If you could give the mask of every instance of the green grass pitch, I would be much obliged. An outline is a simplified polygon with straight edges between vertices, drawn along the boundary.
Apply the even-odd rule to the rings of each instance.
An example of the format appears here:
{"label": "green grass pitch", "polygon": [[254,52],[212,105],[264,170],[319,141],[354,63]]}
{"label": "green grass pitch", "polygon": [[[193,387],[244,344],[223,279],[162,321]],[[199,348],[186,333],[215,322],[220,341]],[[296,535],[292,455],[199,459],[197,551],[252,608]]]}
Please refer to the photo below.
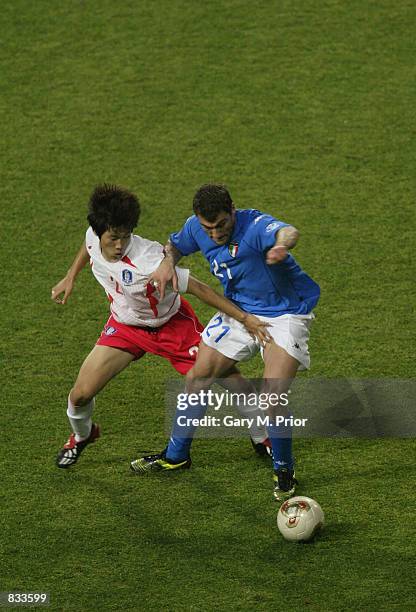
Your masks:
{"label": "green grass pitch", "polygon": [[[352,1],[135,0],[3,0],[1,10],[1,93],[2,393],[0,420],[0,591],[49,591],[53,610],[221,611],[226,610],[414,610],[414,439],[321,439],[296,441],[300,492],[318,499],[326,514],[327,527],[314,543],[299,546],[283,541],[275,525],[276,508],[271,499],[271,470],[253,455],[246,439],[196,440],[193,451],[194,467],[187,473],[140,479],[129,475],[128,466],[140,449],[162,449],[164,442],[164,382],[177,376],[168,364],[149,356],[127,370],[99,395],[95,412],[104,432],[101,441],[87,450],[74,470],[56,470],[53,459],[69,432],[65,412],[67,394],[81,364],[105,322],[108,309],[105,296],[88,271],[83,272],[67,307],[58,307],[50,301],[50,288],[64,275],[84,236],[86,201],[96,182],[122,183],[138,193],[144,210],[138,233],[161,242],[189,216],[193,192],[205,181],[225,181],[238,206],[263,209],[297,226],[303,235],[294,255],[323,288],[311,339],[312,367],[307,377],[414,378],[415,107],[415,5],[409,0]],[[204,261],[196,255],[187,262],[195,274],[214,285]],[[246,376],[261,376],[260,358],[242,367]],[[202,321],[207,321],[212,311],[193,301]]]}

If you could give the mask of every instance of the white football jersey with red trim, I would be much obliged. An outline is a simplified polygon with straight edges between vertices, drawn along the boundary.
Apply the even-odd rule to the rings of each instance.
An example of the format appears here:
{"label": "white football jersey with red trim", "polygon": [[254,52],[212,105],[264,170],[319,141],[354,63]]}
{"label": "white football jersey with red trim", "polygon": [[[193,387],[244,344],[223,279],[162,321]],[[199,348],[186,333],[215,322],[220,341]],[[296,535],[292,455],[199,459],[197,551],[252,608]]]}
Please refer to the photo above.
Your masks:
{"label": "white football jersey with red trim", "polygon": [[[90,257],[90,263],[94,276],[103,287],[110,301],[110,308],[115,320],[128,325],[158,327],[167,322],[178,310],[180,306],[180,295],[167,288],[164,299],[160,301],[158,292],[149,282],[149,276],[158,267],[164,256],[162,244],[145,239],[137,235],[132,235],[122,259],[116,262],[109,262],[101,255],[100,240],[90,226],[86,233],[86,247]],[[180,293],[186,292],[189,278],[189,269],[176,267]]]}

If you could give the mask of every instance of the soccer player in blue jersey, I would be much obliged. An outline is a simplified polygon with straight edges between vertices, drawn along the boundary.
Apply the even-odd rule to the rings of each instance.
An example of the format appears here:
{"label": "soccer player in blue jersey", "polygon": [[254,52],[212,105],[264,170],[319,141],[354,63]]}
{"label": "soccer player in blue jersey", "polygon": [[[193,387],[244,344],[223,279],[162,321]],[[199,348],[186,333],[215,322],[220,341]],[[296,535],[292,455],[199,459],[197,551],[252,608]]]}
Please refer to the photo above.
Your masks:
{"label": "soccer player in blue jersey", "polygon": [[[303,271],[289,252],[297,243],[300,234],[294,227],[256,209],[236,209],[227,189],[223,185],[207,184],[198,189],[193,201],[194,215],[189,218],[180,231],[171,234],[164,261],[152,276],[162,297],[167,282],[171,281],[174,289],[177,285],[174,267],[181,257],[200,251],[210,264],[211,272],[223,285],[225,296],[246,312],[254,314],[269,324],[268,330],[272,341],[263,346],[236,321],[222,313],[215,314],[204,330],[196,363],[187,375],[187,392],[206,387],[215,378],[219,378],[237,362],[251,358],[260,350],[264,361],[264,392],[282,394],[286,393],[298,370],[307,369],[310,364],[308,344],[310,326],[314,316],[312,312],[318,301],[320,293],[319,286]],[[279,502],[294,494],[296,484],[290,427],[275,426],[275,418],[271,418],[268,431],[272,446],[274,474],[274,496]],[[175,426],[168,445],[162,453],[138,459],[130,465],[137,474],[155,470],[169,470],[190,465],[191,430],[188,437],[180,436]],[[282,415],[282,406],[274,408],[269,406],[269,416],[274,417]]]}

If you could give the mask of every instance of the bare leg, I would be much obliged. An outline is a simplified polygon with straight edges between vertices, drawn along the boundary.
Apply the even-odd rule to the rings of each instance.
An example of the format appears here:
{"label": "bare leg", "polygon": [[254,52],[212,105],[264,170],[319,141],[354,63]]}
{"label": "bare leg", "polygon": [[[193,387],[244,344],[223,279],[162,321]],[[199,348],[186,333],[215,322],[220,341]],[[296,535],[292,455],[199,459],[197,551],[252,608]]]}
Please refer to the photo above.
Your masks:
{"label": "bare leg", "polygon": [[[267,432],[265,426],[260,423],[260,418],[264,417],[264,415],[257,405],[253,405],[245,401],[238,403],[236,407],[242,417],[246,419],[250,419],[252,423],[248,428],[249,433],[256,453],[262,455],[270,455],[271,451]],[[233,366],[224,376],[219,382],[223,387],[232,393],[243,394],[246,398],[257,395],[257,390],[253,383],[242,375],[236,366]]]}
{"label": "bare leg", "polygon": [[114,377],[126,367],[134,359],[134,355],[116,348],[105,346],[95,346],[89,354],[82,365],[74,386],[69,395],[67,415],[78,442],[88,437],[91,430],[92,422],[91,418],[95,400],[95,395]]}
{"label": "bare leg", "polygon": [[103,389],[108,382],[129,365],[134,358],[132,354],[116,348],[105,346],[96,345],[86,358],[81,367],[77,378],[73,388],[70,393],[70,397],[73,407],[82,406],[89,402],[99,391]]}
{"label": "bare leg", "polygon": [[58,454],[56,463],[59,468],[68,468],[77,462],[83,449],[89,444],[99,438],[100,433],[98,425],[92,425],[92,414],[96,395],[108,382],[128,365],[135,357],[129,353],[112,347],[102,346],[95,346],[83,363],[74,386],[69,395],[67,413],[73,432],[68,441]]}
{"label": "bare leg", "polygon": [[[201,342],[198,353],[197,361],[192,369],[186,374],[186,390],[188,394],[193,393],[197,393],[204,389],[208,389],[214,379],[222,377],[227,372],[235,365],[236,361],[225,356]],[[180,462],[186,460],[189,456],[190,448],[196,427],[190,424],[185,426],[180,425],[184,416],[186,418],[198,419],[203,417],[207,408],[206,406],[189,406],[183,411],[177,409],[172,432],[166,452],[166,458],[174,462]]]}

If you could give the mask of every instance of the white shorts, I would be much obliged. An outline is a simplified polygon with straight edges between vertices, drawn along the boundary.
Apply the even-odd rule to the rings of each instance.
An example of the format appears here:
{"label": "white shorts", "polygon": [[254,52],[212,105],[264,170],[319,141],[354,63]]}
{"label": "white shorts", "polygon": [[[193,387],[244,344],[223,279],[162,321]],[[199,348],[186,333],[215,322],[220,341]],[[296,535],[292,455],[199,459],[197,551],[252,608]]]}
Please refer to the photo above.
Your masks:
{"label": "white shorts", "polygon": [[[236,361],[246,361],[252,358],[260,351],[263,357],[263,350],[258,340],[252,337],[241,323],[221,312],[217,312],[209,322],[202,333],[202,340],[208,346],[217,350],[227,357]],[[268,332],[276,344],[282,348],[290,355],[299,361],[299,370],[304,370],[310,368],[310,357],[308,347],[310,327],[315,315],[311,313],[306,315],[295,315],[287,314],[272,318],[256,315],[260,320],[269,323]]]}

